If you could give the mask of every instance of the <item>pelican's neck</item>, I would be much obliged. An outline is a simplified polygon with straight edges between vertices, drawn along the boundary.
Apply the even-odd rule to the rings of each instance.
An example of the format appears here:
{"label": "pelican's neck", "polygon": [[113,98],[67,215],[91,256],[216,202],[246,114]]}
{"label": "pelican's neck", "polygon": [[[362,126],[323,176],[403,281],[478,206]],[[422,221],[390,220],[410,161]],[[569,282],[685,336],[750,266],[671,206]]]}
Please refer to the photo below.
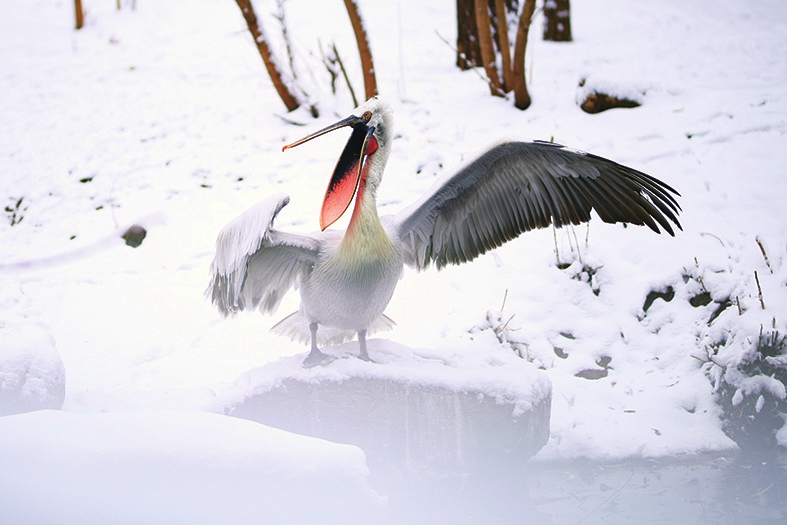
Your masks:
{"label": "pelican's neck", "polygon": [[347,247],[359,244],[373,249],[378,242],[391,243],[384,229],[377,213],[376,196],[377,187],[384,168],[384,155],[379,157],[375,154],[368,158],[364,166],[356,197],[354,208],[342,244]]}

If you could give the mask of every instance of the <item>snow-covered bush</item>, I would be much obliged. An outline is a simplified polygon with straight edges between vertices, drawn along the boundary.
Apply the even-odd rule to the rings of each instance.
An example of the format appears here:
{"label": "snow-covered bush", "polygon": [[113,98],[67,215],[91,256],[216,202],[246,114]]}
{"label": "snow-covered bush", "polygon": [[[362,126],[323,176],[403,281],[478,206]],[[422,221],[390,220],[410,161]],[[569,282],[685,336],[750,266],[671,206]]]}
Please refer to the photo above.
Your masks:
{"label": "snow-covered bush", "polygon": [[528,350],[528,346],[523,336],[516,334],[517,329],[509,325],[515,316],[503,313],[504,304],[502,310],[491,310],[487,311],[485,320],[469,329],[469,334],[477,334],[484,331],[491,331],[501,345],[507,346],[516,354],[521,358],[531,361]]}
{"label": "snow-covered bush", "polygon": [[760,239],[755,239],[763,260],[749,259],[742,255],[743,251],[756,252],[739,246],[725,246],[730,257],[726,265],[696,263],[684,272],[683,282],[675,285],[685,287],[691,307],[707,310],[706,321],[697,323],[697,339],[702,355],[694,356],[705,362],[704,369],[718,397],[717,401],[722,410],[722,430],[745,451],[769,451],[778,445],[787,446],[787,435],[781,430],[787,418],[787,338],[784,325],[775,315],[783,311],[783,290],[787,282],[787,272],[779,257],[772,264]]}
{"label": "snow-covered bush", "polygon": [[748,351],[744,352],[736,362],[730,363],[718,373],[715,380],[724,414],[723,431],[744,450],[763,450],[772,448],[777,445],[776,433],[784,426],[787,415],[787,341],[787,337],[775,330],[761,333]]}

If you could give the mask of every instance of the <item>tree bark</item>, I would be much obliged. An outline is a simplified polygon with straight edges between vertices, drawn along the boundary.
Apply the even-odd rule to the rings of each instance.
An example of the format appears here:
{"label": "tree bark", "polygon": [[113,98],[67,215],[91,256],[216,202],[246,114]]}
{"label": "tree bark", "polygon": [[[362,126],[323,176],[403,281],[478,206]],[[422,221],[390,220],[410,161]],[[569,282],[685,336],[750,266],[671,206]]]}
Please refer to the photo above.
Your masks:
{"label": "tree bark", "polygon": [[571,25],[570,18],[570,0],[546,0],[544,7],[544,13],[545,19],[544,24],[543,39],[547,41],[572,41]]}
{"label": "tree bark", "polygon": [[497,21],[497,34],[498,46],[502,61],[502,67],[503,79],[502,88],[505,93],[509,92],[513,87],[513,71],[511,65],[511,52],[508,34],[508,29],[506,11],[506,0],[495,0],[495,9]]}
{"label": "tree bark", "polygon": [[518,26],[513,63],[514,79],[514,84],[513,88],[515,99],[515,106],[522,110],[527,109],[531,103],[531,99],[527,89],[525,74],[525,54],[529,29],[535,8],[535,0],[526,0],[520,17]]}
{"label": "tree bark", "polygon": [[82,2],[81,0],[75,0],[74,4],[75,8],[75,27],[77,30],[81,29],[84,25],[84,12]]}
{"label": "tree bark", "polygon": [[493,96],[504,96],[495,58],[494,43],[491,30],[491,22],[489,14],[489,8],[487,0],[475,0],[475,11],[477,26],[478,43],[480,48],[482,63],[486,73],[489,83],[490,91]]}
{"label": "tree bark", "polygon": [[284,82],[280,71],[268,44],[261,27],[258,22],[250,0],[235,0],[242,13],[270,77],[276,90],[288,111],[293,111],[299,107],[300,103]]}
{"label": "tree bark", "polygon": [[477,35],[477,27],[475,15],[475,0],[457,0],[457,66],[462,70],[470,69],[478,66],[481,61]]}
{"label": "tree bark", "polygon": [[358,46],[363,74],[365,94],[367,100],[378,94],[373,60],[366,31],[355,0],[345,0],[345,4],[349,15]]}

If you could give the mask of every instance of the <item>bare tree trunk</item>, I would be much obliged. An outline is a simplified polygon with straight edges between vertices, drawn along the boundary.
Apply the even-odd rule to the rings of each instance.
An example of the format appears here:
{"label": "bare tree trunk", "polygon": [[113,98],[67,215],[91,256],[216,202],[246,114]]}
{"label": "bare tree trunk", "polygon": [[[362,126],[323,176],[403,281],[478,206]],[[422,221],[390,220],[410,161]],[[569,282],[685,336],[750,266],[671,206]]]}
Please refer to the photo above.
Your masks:
{"label": "bare tree trunk", "polygon": [[466,70],[478,66],[481,61],[480,52],[477,35],[477,27],[475,15],[475,0],[457,0],[457,66],[462,70]]}
{"label": "bare tree trunk", "polygon": [[545,0],[544,13],[545,18],[543,35],[543,39],[549,41],[572,41],[571,25],[570,18],[570,0]]}
{"label": "bare tree trunk", "polygon": [[81,29],[84,25],[84,12],[81,0],[75,0],[74,4],[75,8],[75,27],[77,30]]}
{"label": "bare tree trunk", "polygon": [[[471,0],[457,0],[457,65],[465,70],[480,64],[484,66],[492,96],[503,96],[510,91],[514,91],[514,98],[516,107],[523,110],[530,106],[531,100],[527,89],[525,75],[525,54],[529,29],[535,9],[535,0],[525,0],[519,19],[512,62],[507,19],[508,14],[516,14],[520,0],[472,0],[472,10],[468,9]],[[479,49],[480,60],[471,61],[469,54],[475,43]],[[467,22],[472,17],[476,24],[468,29]],[[498,69],[497,57],[500,53],[500,64],[503,75]]]}
{"label": "bare tree trunk", "polygon": [[367,100],[378,94],[374,66],[372,56],[366,31],[355,0],[345,0],[345,4],[349,15],[358,46],[363,74],[365,90],[365,95]]}
{"label": "bare tree trunk", "polygon": [[515,98],[515,106],[522,110],[527,109],[531,103],[531,99],[527,89],[525,74],[525,54],[529,29],[535,8],[535,0],[526,0],[520,17],[518,26],[513,63],[514,81],[513,89]]}
{"label": "bare tree trunk", "polygon": [[488,0],[475,0],[475,11],[477,26],[477,32],[483,66],[486,72],[489,81],[490,91],[493,96],[504,96],[504,92],[502,88],[495,57],[494,44],[491,29],[491,23],[489,13]]}
{"label": "bare tree trunk", "polygon": [[513,88],[513,71],[511,67],[511,53],[508,32],[508,28],[506,12],[506,4],[505,0],[495,0],[495,9],[497,21],[497,34],[498,46],[502,61],[503,84],[502,87],[503,91],[507,93]]}
{"label": "bare tree trunk", "polygon": [[250,0],[236,0],[237,5],[239,6],[270,77],[276,90],[288,111],[293,111],[299,107],[300,103],[290,90],[283,80],[274,57],[267,43],[267,41],[258,22]]}

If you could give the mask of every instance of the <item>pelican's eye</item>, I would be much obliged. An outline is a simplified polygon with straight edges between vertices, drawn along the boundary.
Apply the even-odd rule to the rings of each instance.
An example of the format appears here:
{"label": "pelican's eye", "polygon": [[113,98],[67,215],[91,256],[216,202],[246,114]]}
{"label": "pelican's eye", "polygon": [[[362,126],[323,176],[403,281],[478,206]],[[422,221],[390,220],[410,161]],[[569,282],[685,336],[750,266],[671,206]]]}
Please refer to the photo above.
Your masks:
{"label": "pelican's eye", "polygon": [[371,119],[372,115],[373,114],[369,111],[366,111],[362,114],[361,119],[366,122],[367,122]]}

